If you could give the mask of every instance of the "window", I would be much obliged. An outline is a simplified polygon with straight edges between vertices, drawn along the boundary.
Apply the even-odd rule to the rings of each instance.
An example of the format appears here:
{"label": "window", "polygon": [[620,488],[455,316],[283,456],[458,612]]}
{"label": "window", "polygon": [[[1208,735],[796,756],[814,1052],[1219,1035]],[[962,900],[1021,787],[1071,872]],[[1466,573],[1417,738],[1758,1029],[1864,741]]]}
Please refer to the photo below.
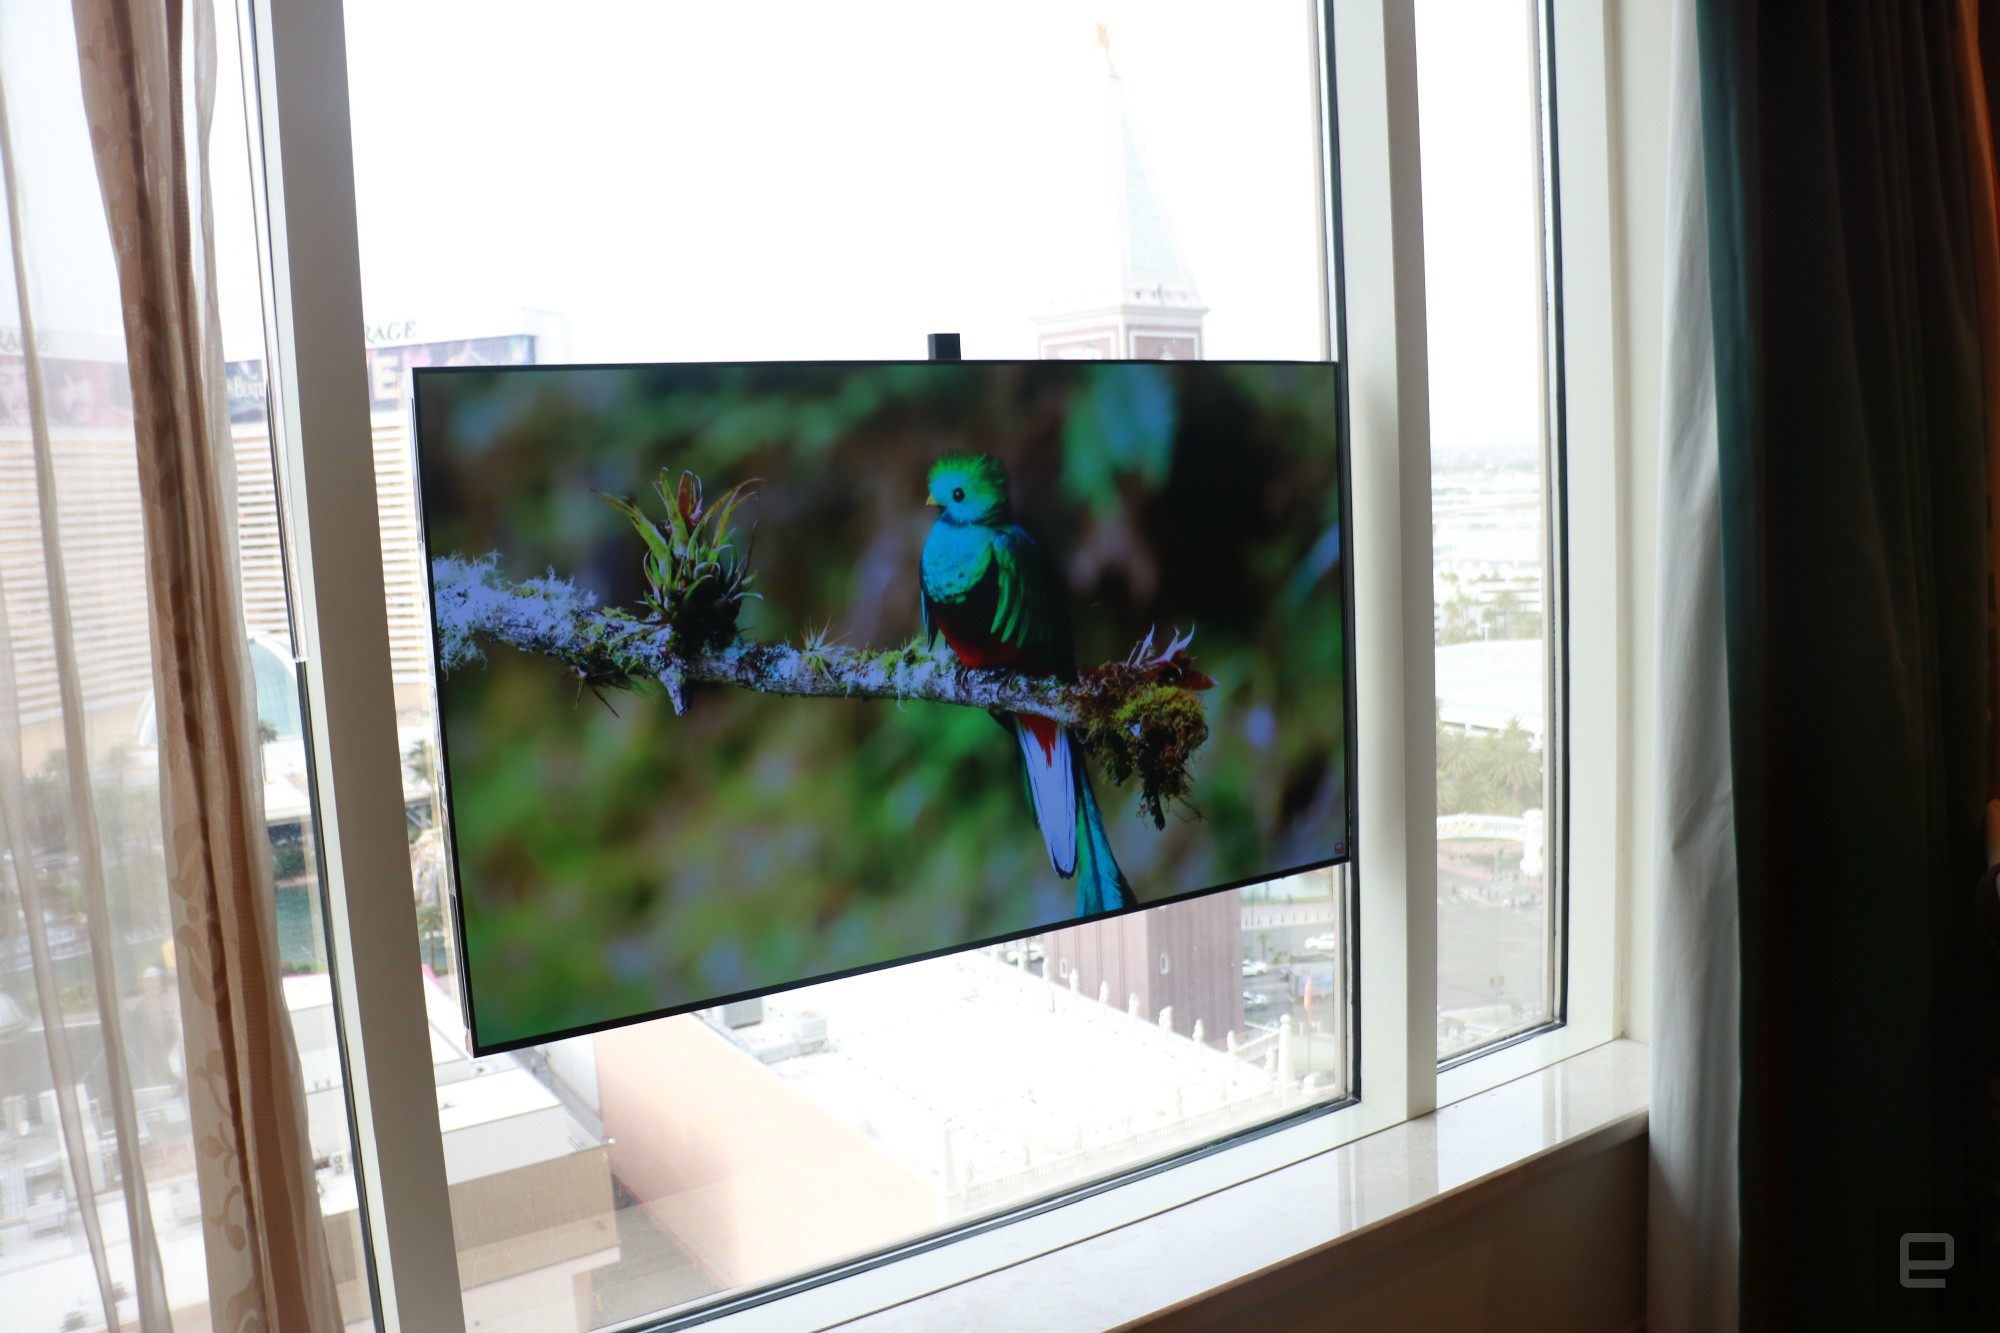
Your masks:
{"label": "window", "polygon": [[1550,516],[1559,512],[1559,401],[1552,383],[1559,308],[1549,297],[1557,215],[1544,163],[1546,103],[1541,7],[1462,0],[1419,0],[1416,11],[1422,146],[1433,516],[1437,776],[1438,1056],[1443,1061],[1559,1020],[1561,896],[1561,789],[1557,767],[1563,717],[1554,687],[1561,563],[1551,559]]}
{"label": "window", "polygon": [[[450,1327],[505,1310],[592,1328],[709,1302],[877,1252],[906,1258],[899,1271],[998,1260],[1021,1227],[1045,1239],[1232,1170],[1220,1152],[1044,1212],[1031,1204],[1301,1108],[1344,1106],[1311,1122],[1321,1147],[1424,1111],[1499,1054],[1437,1074],[1432,994],[1440,982],[1432,757],[1436,697],[1404,688],[1436,662],[1429,591],[1398,580],[1432,558],[1431,493],[1401,471],[1428,443],[1397,359],[1424,355],[1408,255],[1416,253],[1415,61],[1389,7],[1337,4],[1341,42],[1330,48],[1297,7],[1134,6],[1097,23],[1041,13],[972,20],[914,4],[857,20],[791,8],[691,12],[596,8],[555,21],[478,6],[395,11],[355,2],[346,15],[347,83],[314,64],[339,19],[254,6],[269,158],[285,162],[277,357],[285,413],[314,423],[295,448],[311,645],[305,675],[344,888],[334,915],[367,1109],[360,1148],[390,1327]],[[962,332],[970,356],[1325,356],[1344,348],[1353,404],[1361,803],[1357,874],[1305,876],[1126,919],[1159,939],[1115,940],[1097,925],[484,1061],[468,1057],[456,1028],[448,907],[429,797],[424,637],[399,381],[413,361],[450,355],[572,360],[912,356],[933,330]],[[1107,234],[1145,273],[1116,319],[1076,294]],[[380,510],[383,565],[359,573],[334,553],[342,518]],[[353,195],[343,154],[295,129],[334,113],[353,124]],[[364,324],[370,340],[365,380],[338,349]],[[958,1244],[931,1247],[940,1226],[983,1221]],[[884,1291],[894,1272],[877,1268],[842,1289]],[[375,890],[414,871],[412,899]],[[334,442],[373,440],[366,467]],[[569,69],[589,76],[559,95],[548,80]],[[1611,1035],[1573,1020],[1567,1041]],[[1530,1042],[1505,1059],[1555,1058]]]}
{"label": "window", "polygon": [[[783,41],[759,7],[576,15],[571,39],[604,53],[541,85],[532,129],[411,149],[406,128],[477,110],[503,118],[545,33],[468,21],[469,9],[349,5],[348,28],[363,285],[372,330],[369,385],[399,728],[429,767],[430,660],[402,378],[410,366],[457,361],[909,357],[933,327],[961,331],[970,356],[1320,357],[1313,61],[1296,16],[1252,15],[1216,34],[1179,15],[1098,24],[1077,17],[784,12]],[[550,1326],[599,1326],[765,1285],[1040,1199],[1312,1104],[1340,1099],[1348,1087],[1339,876],[1331,874],[1165,907],[1120,920],[486,1059],[468,1057],[445,933],[452,929],[436,815],[426,803],[410,812],[440,1105],[468,1322],[533,1307]],[[636,142],[659,154],[659,170],[629,169]],[[976,40],[996,55],[976,63],[950,57]],[[912,109],[946,101],[950,118],[913,117]],[[795,225],[801,199],[813,199],[814,226]],[[480,58],[441,60],[470,40]],[[404,87],[392,106],[366,90]],[[1270,145],[1245,161],[1237,142]]]}

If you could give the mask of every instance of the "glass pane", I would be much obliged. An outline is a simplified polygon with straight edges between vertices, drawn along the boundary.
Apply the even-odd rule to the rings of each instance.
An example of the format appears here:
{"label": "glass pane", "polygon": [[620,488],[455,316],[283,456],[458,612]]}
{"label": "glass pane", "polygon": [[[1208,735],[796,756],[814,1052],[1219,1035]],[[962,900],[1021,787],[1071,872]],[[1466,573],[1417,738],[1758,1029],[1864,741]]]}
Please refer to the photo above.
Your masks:
{"label": "glass pane", "polygon": [[[553,26],[538,7],[363,1],[347,8],[376,447],[399,714],[412,770],[427,786],[435,765],[425,589],[411,479],[407,368],[450,363],[921,357],[929,331],[961,332],[966,356],[1321,358],[1313,44],[1301,7],[1161,5],[1033,5],[975,12],[915,3],[837,10],[795,5],[573,7]],[[521,1318],[539,1328],[595,1328],[799,1274],[1080,1184],[1347,1091],[1350,1053],[1346,877],[1326,871],[725,1007],[481,1059],[468,1056],[454,969],[455,931],[436,810],[413,800],[413,862],[467,1319]],[[411,137],[410,126],[472,123],[505,128],[473,135]]]}
{"label": "glass pane", "polygon": [[216,0],[220,55],[209,163],[214,199],[217,280],[238,498],[236,519],[243,604],[259,713],[267,832],[272,853],[279,965],[307,1096],[308,1132],[341,1312],[350,1330],[374,1328],[359,1204],[359,1190],[330,964],[306,721],[306,698],[292,621],[290,559],[265,373],[266,333],[258,239],[260,191],[253,189],[252,171],[262,158],[250,144],[236,26],[238,9]]}
{"label": "glass pane", "polygon": [[1418,0],[1416,8],[1432,439],[1438,774],[1438,1050],[1441,1060],[1545,1022],[1553,1016],[1555,910],[1548,880],[1548,583],[1546,573],[1548,458],[1545,226],[1536,4],[1471,0]]}

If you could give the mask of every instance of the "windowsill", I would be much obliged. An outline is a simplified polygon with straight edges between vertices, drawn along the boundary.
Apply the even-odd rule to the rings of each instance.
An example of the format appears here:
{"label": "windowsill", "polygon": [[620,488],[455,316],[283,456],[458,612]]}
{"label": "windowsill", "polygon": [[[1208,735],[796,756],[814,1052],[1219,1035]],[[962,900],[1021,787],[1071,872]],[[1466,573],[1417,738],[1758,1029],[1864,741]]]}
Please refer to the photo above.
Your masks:
{"label": "windowsill", "polygon": [[[890,1277],[882,1268],[729,1317],[714,1326],[734,1330],[839,1326],[855,1333],[898,1333],[939,1328],[1085,1330],[1113,1327],[1238,1284],[1275,1277],[1294,1264],[1357,1259],[1471,1211],[1498,1194],[1644,1134],[1649,1094],[1649,1051],[1642,1043],[1617,1039],[1423,1116],[1285,1164],[1267,1168],[1257,1153],[1261,1140],[1208,1158],[1198,1165],[1227,1167],[1235,1154],[1244,1154],[1237,1180],[1080,1236],[1036,1246],[1033,1232],[1068,1208],[1008,1228],[1018,1252],[975,1276],[944,1276],[893,1296],[877,1285]],[[938,1258],[956,1245],[921,1257]]]}

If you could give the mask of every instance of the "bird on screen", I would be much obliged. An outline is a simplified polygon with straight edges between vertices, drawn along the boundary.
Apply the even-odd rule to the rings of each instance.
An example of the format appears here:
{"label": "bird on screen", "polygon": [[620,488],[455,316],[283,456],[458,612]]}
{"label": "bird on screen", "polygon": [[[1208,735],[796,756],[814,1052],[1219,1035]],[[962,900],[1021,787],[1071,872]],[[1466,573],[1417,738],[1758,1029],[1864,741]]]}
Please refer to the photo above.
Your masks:
{"label": "bird on screen", "polygon": [[[926,644],[933,644],[940,631],[960,664],[968,669],[1002,669],[1071,682],[1077,675],[1071,629],[1058,571],[1046,551],[1012,518],[1005,469],[989,455],[950,455],[939,460],[929,472],[927,503],[939,508],[921,556],[922,614]],[[1077,914],[1081,916],[1133,905],[1136,900],[1114,857],[1080,752],[1066,726],[1037,714],[995,715],[1018,741],[1026,791],[1056,875],[1077,880]]]}

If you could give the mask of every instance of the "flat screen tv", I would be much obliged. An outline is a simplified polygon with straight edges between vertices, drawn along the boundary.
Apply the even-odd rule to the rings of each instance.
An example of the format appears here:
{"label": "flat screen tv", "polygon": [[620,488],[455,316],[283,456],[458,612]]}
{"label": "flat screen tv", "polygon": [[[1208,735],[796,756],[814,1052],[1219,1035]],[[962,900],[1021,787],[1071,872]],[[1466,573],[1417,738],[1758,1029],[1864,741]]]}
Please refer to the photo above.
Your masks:
{"label": "flat screen tv", "polygon": [[442,774],[469,1026],[481,1054],[707,1006],[1339,863],[1350,851],[1347,588],[1337,368],[1323,363],[1033,361],[437,368],[414,372],[415,420],[438,671]]}

